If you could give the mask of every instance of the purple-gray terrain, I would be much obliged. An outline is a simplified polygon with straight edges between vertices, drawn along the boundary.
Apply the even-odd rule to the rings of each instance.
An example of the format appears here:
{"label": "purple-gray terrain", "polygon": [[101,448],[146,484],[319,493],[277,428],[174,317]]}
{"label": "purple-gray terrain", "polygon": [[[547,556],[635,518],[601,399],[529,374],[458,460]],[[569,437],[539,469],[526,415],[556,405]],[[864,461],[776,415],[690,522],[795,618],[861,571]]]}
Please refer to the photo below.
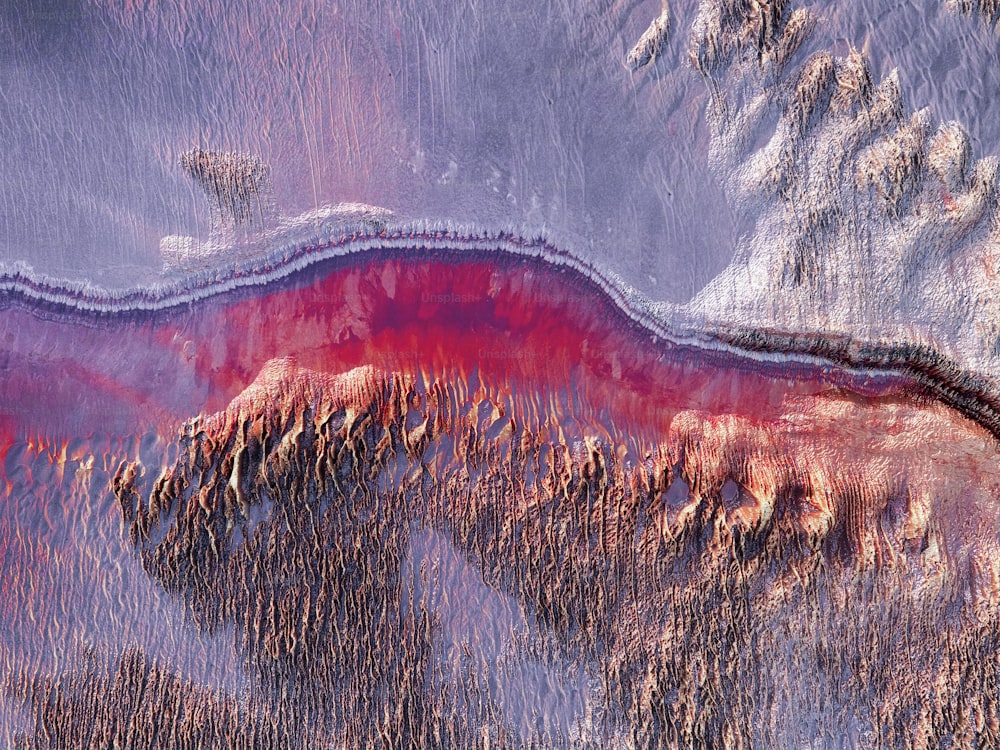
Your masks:
{"label": "purple-gray terrain", "polygon": [[0,744],[22,748],[275,747],[998,748],[1000,740],[1000,4],[987,0],[807,4],[793,0],[608,1],[539,3],[132,0],[0,0]]}

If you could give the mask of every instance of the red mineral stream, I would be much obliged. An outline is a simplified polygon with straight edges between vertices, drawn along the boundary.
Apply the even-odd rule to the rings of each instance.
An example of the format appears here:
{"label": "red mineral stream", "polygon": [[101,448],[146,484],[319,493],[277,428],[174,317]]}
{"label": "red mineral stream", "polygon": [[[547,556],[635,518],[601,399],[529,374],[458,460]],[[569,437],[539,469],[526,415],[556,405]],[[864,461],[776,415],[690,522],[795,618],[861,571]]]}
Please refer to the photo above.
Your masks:
{"label": "red mineral stream", "polygon": [[635,430],[661,431],[676,411],[693,408],[766,420],[778,416],[787,398],[853,388],[876,404],[879,398],[906,398],[908,379],[890,374],[847,374],[829,366],[765,360],[670,343],[632,322],[598,284],[541,260],[494,254],[371,252],[344,262],[322,263],[265,288],[236,291],[157,312],[82,313],[45,316],[20,306],[0,311],[0,335],[4,336],[6,360],[0,379],[6,440],[37,435],[56,441],[91,432],[121,434],[222,409],[253,380],[267,360],[293,356],[300,367],[337,373],[365,364],[431,378],[447,370],[468,378],[472,374],[523,396],[549,389],[569,389],[585,403]]}

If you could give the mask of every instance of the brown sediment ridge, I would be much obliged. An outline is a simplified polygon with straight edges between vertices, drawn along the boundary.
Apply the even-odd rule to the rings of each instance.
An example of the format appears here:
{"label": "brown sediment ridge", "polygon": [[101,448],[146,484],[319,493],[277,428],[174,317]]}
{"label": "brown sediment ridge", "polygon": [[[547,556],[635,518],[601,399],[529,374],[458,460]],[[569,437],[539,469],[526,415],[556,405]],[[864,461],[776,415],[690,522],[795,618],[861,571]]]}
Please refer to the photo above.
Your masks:
{"label": "brown sediment ridge", "polygon": [[[439,529],[473,563],[487,585],[516,598],[538,623],[536,649],[585,668],[597,683],[588,743],[630,742],[643,746],[782,746],[857,730],[872,747],[927,747],[949,739],[961,746],[990,746],[1000,741],[998,490],[995,441],[938,404],[864,399],[844,392],[787,398],[770,418],[752,418],[727,410],[649,408],[665,426],[658,435],[587,409],[578,389],[541,384],[528,395],[446,371],[433,379],[364,367],[341,374],[316,373],[285,359],[267,364],[257,381],[220,413],[189,422],[176,437],[162,466],[123,462],[113,482],[127,536],[150,577],[181,600],[193,621],[210,634],[231,626],[234,648],[279,699],[281,714],[359,746],[385,736],[396,746],[418,745],[438,736],[454,746],[519,746],[523,741],[483,697],[444,705],[440,697],[457,688],[435,670],[430,644],[449,627],[400,598],[400,567],[417,529]],[[553,733],[533,738],[547,747],[570,741]]]}

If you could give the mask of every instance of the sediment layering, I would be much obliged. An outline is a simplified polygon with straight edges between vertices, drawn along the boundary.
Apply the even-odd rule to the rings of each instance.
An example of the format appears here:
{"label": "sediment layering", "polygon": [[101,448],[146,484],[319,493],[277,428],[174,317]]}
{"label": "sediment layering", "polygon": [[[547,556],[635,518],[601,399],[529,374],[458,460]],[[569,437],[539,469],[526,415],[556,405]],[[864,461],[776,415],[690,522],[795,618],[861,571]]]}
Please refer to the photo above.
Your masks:
{"label": "sediment layering", "polygon": [[[72,400],[72,380],[85,380],[98,401],[106,391],[118,389],[135,392],[145,406],[152,406],[165,395],[147,393],[150,376],[181,400],[182,410],[198,405],[218,410],[235,392],[231,386],[220,387],[232,374],[191,383],[191,366],[197,349],[213,349],[199,357],[218,358],[216,335],[234,326],[225,318],[231,299],[254,294],[253,289],[270,285],[277,293],[263,295],[273,309],[269,327],[254,314],[255,335],[227,343],[228,358],[242,361],[238,377],[245,384],[267,359],[298,351],[292,340],[286,341],[302,315],[335,314],[340,318],[330,322],[332,342],[363,333],[383,314],[399,321],[402,311],[376,313],[348,304],[342,310],[304,288],[310,282],[332,298],[354,299],[356,279],[373,275],[370,258],[385,258],[387,279],[405,278],[413,263],[430,262],[426,268],[442,269],[454,262],[479,270],[464,279],[444,270],[440,278],[424,270],[411,280],[412,315],[426,315],[427,301],[445,300],[445,311],[454,311],[454,301],[493,301],[498,292],[483,275],[500,268],[512,294],[528,293],[566,318],[592,319],[593,310],[578,304],[592,295],[610,315],[670,349],[691,347],[711,356],[736,357],[745,367],[797,371],[804,367],[811,376],[841,378],[854,384],[897,380],[915,393],[946,403],[1000,435],[1000,392],[994,378],[971,371],[963,360],[951,360],[933,346],[910,343],[872,343],[847,335],[789,334],[780,329],[705,323],[687,310],[649,302],[618,278],[539,239],[527,239],[508,232],[487,233],[418,225],[387,227],[388,216],[366,206],[354,210],[361,220],[344,230],[342,206],[335,211],[319,212],[269,238],[278,249],[231,266],[189,275],[178,281],[140,290],[112,293],[89,286],[65,286],[23,271],[0,277],[0,307],[8,321],[8,359],[12,366],[10,393],[30,394],[42,387],[51,399],[64,387]],[[59,328],[50,321],[127,333],[76,337],[59,343],[64,370],[53,384],[38,376],[36,349]],[[556,275],[568,284],[559,295],[539,293],[535,274]],[[131,371],[115,366],[126,359],[143,364]],[[192,394],[208,391],[213,397],[191,403]],[[525,285],[516,280],[526,267],[532,270]],[[201,333],[183,332],[196,318]],[[329,352],[328,342],[313,342],[318,351]],[[374,288],[390,283],[369,278]],[[383,304],[399,307],[391,295]],[[204,304],[194,316],[190,305]],[[356,272],[343,271],[357,263]]]}
{"label": "sediment layering", "polygon": [[[7,737],[27,747],[155,746],[360,747],[773,746],[843,743],[859,747],[987,746],[1000,740],[997,666],[1000,607],[997,439],[903,367],[855,368],[815,355],[739,354],[757,345],[668,330],[654,308],[539,243],[444,233],[404,236],[388,229],[338,245],[308,245],[262,269],[117,299],[39,291],[18,280],[0,313],[7,349],[2,480],[8,501],[0,520],[5,596],[0,616],[0,720]],[[843,345],[843,360],[873,353]]]}

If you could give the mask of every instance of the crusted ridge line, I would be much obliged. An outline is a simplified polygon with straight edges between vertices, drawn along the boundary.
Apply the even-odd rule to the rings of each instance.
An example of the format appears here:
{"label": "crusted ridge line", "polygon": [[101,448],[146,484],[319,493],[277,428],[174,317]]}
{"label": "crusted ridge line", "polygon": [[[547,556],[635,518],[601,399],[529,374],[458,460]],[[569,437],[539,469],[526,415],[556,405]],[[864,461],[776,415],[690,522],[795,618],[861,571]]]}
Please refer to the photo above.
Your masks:
{"label": "crusted ridge line", "polygon": [[745,361],[776,364],[791,363],[819,368],[834,367],[853,379],[905,378],[912,381],[922,395],[939,400],[977,422],[1000,440],[1000,389],[992,377],[971,371],[930,346],[895,342],[871,342],[840,334],[830,335],[742,327],[730,328],[698,320],[680,306],[650,301],[617,275],[552,244],[543,237],[527,238],[508,230],[483,231],[461,226],[448,227],[415,223],[390,227],[320,227],[313,233],[297,233],[267,255],[236,262],[231,269],[197,272],[179,280],[143,289],[107,290],[91,285],[72,285],[34,274],[26,267],[0,274],[0,309],[16,307],[60,318],[82,318],[163,312],[245,288],[264,287],[288,278],[316,264],[333,259],[344,259],[386,250],[434,257],[436,252],[478,252],[536,259],[578,275],[606,296],[633,322],[667,344],[735,357]]}

